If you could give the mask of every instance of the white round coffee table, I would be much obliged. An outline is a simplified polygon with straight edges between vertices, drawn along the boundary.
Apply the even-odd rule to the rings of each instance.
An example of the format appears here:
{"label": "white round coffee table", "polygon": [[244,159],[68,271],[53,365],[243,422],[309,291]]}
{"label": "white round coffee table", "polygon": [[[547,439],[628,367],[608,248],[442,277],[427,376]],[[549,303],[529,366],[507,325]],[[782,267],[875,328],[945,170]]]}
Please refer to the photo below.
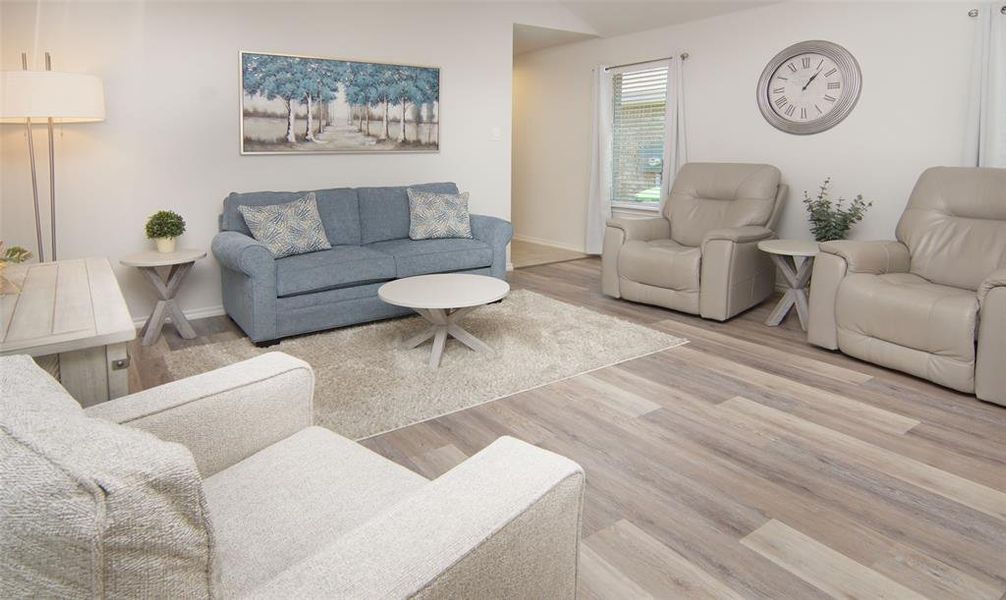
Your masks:
{"label": "white round coffee table", "polygon": [[413,348],[433,337],[432,351],[429,363],[430,367],[439,367],[448,335],[453,337],[472,350],[480,352],[493,352],[489,346],[461,327],[460,322],[468,314],[480,306],[502,299],[510,292],[509,283],[494,277],[470,274],[431,274],[400,279],[382,285],[378,291],[379,298],[386,303],[413,309],[430,323],[430,328],[402,342],[405,348]]}
{"label": "white round coffee table", "polygon": [[762,251],[768,253],[785,278],[788,286],[783,296],[766,320],[768,326],[778,326],[785,317],[795,305],[801,326],[806,332],[808,317],[807,285],[811,276],[815,257],[819,250],[818,242],[778,239],[758,241],[758,248]]}

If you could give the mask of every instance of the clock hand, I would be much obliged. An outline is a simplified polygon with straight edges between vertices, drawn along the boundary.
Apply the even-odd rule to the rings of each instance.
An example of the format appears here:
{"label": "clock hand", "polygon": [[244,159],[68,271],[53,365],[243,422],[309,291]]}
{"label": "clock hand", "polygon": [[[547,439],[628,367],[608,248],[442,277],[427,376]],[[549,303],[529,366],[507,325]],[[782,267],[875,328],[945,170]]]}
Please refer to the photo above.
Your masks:
{"label": "clock hand", "polygon": [[820,73],[822,69],[819,69],[807,82],[803,87],[801,91],[806,91],[807,87],[813,82]]}

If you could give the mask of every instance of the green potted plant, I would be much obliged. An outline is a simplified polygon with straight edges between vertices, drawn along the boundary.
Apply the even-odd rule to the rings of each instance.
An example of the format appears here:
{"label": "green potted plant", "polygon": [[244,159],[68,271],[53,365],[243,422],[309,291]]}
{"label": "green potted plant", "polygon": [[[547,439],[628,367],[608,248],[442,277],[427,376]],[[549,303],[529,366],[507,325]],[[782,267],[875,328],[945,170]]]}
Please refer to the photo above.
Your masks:
{"label": "green potted plant", "polygon": [[804,202],[806,206],[811,227],[811,231],[818,242],[823,242],[844,239],[853,225],[861,221],[867,209],[872,206],[872,201],[868,202],[864,201],[861,194],[856,196],[848,205],[844,207],[845,199],[841,198],[833,202],[829,195],[830,177],[820,186],[818,194],[814,197],[809,196],[808,192],[804,191]]}
{"label": "green potted plant", "polygon": [[5,294],[16,294],[21,291],[16,285],[5,278],[3,274],[5,269],[8,264],[17,264],[25,261],[32,257],[32,253],[28,250],[20,246],[15,246],[5,247],[4,241],[0,240],[0,295]]}
{"label": "green potted plant", "polygon": [[177,213],[167,210],[161,210],[150,216],[145,227],[147,238],[155,240],[158,252],[169,253],[175,251],[176,238],[183,234],[186,227],[184,219]]}

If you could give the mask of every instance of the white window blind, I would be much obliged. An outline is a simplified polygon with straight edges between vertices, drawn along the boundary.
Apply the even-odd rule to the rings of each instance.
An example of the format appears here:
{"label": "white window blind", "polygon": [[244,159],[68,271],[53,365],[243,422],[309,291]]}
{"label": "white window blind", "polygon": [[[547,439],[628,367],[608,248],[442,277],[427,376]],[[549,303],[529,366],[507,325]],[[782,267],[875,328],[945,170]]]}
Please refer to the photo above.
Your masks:
{"label": "white window blind", "polygon": [[642,206],[659,204],[665,127],[665,108],[667,100],[667,65],[651,66],[616,73],[612,78],[613,85],[612,172],[612,203]]}

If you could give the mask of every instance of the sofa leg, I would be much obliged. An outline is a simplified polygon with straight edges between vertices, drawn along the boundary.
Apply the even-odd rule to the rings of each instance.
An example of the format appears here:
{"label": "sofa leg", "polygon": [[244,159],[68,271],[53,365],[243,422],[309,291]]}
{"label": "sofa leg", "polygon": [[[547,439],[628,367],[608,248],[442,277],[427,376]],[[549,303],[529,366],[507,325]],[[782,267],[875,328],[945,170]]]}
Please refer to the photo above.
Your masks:
{"label": "sofa leg", "polygon": [[274,340],[269,340],[258,342],[253,342],[257,348],[267,348],[279,344],[280,340],[278,339],[272,339]]}

